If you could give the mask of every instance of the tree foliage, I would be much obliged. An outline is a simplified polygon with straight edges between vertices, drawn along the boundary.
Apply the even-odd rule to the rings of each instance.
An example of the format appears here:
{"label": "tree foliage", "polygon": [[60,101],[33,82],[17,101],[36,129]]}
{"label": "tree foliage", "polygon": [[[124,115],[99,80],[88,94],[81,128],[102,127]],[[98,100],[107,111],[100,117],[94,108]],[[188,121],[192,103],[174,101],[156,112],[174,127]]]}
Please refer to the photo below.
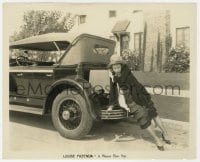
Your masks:
{"label": "tree foliage", "polygon": [[21,29],[19,32],[15,32],[10,38],[10,41],[14,41],[32,36],[48,33],[53,32],[67,32],[74,26],[75,20],[75,16],[70,13],[64,13],[60,11],[50,11],[38,10],[40,11],[30,10],[32,11],[25,12],[23,18],[23,26],[22,24]]}

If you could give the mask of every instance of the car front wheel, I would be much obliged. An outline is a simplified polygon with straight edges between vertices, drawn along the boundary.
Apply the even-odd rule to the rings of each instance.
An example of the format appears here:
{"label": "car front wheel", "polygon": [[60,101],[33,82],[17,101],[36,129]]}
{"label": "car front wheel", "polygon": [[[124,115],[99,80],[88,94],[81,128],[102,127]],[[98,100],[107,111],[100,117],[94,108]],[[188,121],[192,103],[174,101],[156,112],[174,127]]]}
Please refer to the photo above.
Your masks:
{"label": "car front wheel", "polygon": [[93,124],[93,120],[91,116],[88,111],[86,102],[84,98],[77,92],[75,91],[65,90],[56,96],[56,97],[53,102],[52,111],[52,120],[55,127],[62,136],[67,138],[74,139],[79,139],[83,137],[88,134]]}

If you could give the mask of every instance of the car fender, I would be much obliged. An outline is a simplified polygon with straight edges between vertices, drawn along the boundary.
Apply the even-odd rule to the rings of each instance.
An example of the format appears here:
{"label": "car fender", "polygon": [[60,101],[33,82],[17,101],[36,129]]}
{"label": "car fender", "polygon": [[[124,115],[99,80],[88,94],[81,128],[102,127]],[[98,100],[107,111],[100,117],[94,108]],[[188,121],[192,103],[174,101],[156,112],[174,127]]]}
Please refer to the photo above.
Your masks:
{"label": "car fender", "polygon": [[93,119],[95,120],[97,119],[97,115],[94,110],[92,106],[91,100],[89,99],[90,91],[91,86],[89,82],[83,79],[74,79],[65,78],[58,80],[55,82],[54,82],[49,91],[46,98],[44,106],[44,114],[48,108],[46,108],[46,106],[48,98],[51,93],[57,86],[62,85],[64,85],[62,84],[69,86],[67,85],[74,87],[80,91],[84,98],[85,98],[88,109],[89,112]]}

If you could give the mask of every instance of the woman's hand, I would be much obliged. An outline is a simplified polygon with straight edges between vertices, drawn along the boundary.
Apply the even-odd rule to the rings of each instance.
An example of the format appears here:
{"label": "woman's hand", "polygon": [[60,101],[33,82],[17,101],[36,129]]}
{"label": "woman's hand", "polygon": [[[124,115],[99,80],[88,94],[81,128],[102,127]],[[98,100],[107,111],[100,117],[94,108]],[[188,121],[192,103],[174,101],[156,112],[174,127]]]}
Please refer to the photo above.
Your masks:
{"label": "woman's hand", "polygon": [[111,71],[110,69],[109,72],[109,76],[111,79],[113,83],[114,81],[114,76],[112,72]]}
{"label": "woman's hand", "polygon": [[114,106],[115,105],[110,105],[107,109],[107,111],[109,111],[113,110]]}

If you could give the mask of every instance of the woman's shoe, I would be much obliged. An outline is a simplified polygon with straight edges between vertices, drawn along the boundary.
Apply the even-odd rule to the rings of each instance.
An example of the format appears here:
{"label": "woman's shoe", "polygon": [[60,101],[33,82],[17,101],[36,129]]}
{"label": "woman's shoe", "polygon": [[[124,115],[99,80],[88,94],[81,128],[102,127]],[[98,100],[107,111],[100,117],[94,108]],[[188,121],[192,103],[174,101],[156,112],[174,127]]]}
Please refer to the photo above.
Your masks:
{"label": "woman's shoe", "polygon": [[171,141],[166,139],[165,138],[163,134],[162,133],[162,138],[164,142],[170,145],[171,143]]}
{"label": "woman's shoe", "polygon": [[158,149],[158,150],[163,151],[164,151],[164,147],[161,141],[157,141],[156,144],[156,145]]}
{"label": "woman's shoe", "polygon": [[164,146],[159,146],[157,145],[158,150],[163,151],[164,151]]}

